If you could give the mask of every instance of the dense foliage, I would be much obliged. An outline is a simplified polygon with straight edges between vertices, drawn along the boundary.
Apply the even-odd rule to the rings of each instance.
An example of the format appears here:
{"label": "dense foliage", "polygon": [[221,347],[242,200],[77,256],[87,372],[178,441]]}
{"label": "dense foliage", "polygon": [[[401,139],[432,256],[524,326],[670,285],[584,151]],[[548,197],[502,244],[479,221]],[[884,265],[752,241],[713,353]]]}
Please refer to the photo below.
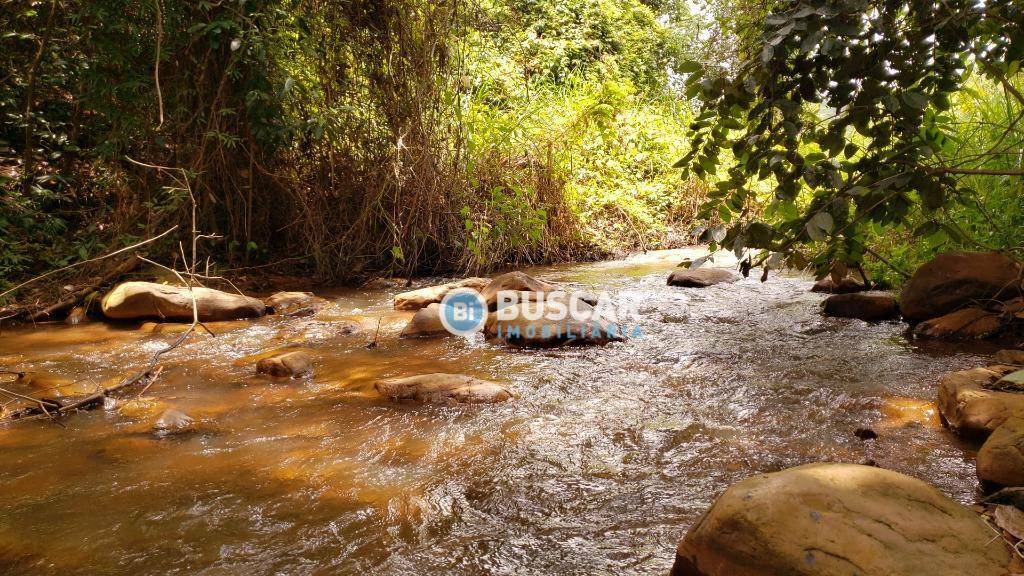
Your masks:
{"label": "dense foliage", "polygon": [[[1013,212],[1020,218],[1022,132],[1019,125],[1023,102],[1018,72],[1024,59],[1024,7],[1018,2],[999,0],[982,3],[954,0],[896,2],[884,0],[796,0],[781,3],[762,23],[759,47],[737,70],[691,64],[686,93],[701,100],[702,109],[690,127],[694,144],[679,163],[692,173],[718,183],[703,211],[705,218],[715,214],[731,225],[713,233],[724,247],[762,249],[758,264],[781,264],[780,252],[799,268],[809,262],[822,273],[840,273],[865,262],[866,255],[889,261],[871,247],[890,239],[889,252],[902,250],[891,242],[893,229],[910,228],[913,239],[901,238],[903,255],[916,244],[965,246],[980,244],[966,232],[964,224]],[[1020,241],[990,221],[983,236],[999,249],[1021,249]]]}
{"label": "dense foliage", "polygon": [[[102,253],[178,224],[187,233],[189,194],[163,171],[135,163],[185,170],[199,209],[201,231],[222,237],[205,241],[220,261],[232,266],[271,265],[287,270],[310,270],[329,280],[347,280],[381,272],[408,274],[590,256],[616,249],[665,245],[673,222],[692,214],[701,185],[679,181],[666,160],[683,152],[686,104],[667,89],[671,65],[682,62],[684,14],[669,6],[653,8],[636,0],[491,0],[483,2],[403,0],[89,1],[56,0],[0,1],[0,186],[4,191],[0,225],[0,282]],[[160,250],[177,253],[173,239]]]}
{"label": "dense foliage", "polygon": [[[178,225],[178,236],[147,248],[173,260],[189,227],[192,197],[214,266],[310,273],[335,282],[373,275],[465,271],[671,246],[700,224],[705,238],[769,267],[812,264],[821,274],[862,266],[891,281],[936,250],[959,246],[1020,250],[1023,123],[1020,2],[819,0],[247,0],[194,2],[178,0],[0,0],[0,284],[116,249]],[[187,188],[169,176],[187,175]]]}

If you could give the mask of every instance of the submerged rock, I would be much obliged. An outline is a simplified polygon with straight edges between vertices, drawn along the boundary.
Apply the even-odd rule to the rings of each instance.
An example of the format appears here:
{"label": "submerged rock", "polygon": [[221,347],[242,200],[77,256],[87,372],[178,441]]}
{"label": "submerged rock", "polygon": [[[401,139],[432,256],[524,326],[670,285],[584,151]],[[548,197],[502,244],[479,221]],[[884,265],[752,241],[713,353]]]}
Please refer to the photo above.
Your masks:
{"label": "submerged rock", "polygon": [[948,252],[939,255],[919,268],[904,286],[900,299],[903,316],[914,323],[941,316],[970,305],[991,300],[1009,300],[1021,296],[1021,265],[1011,258],[997,252],[982,253],[962,252]]}
{"label": "submerged rock", "polygon": [[900,309],[895,299],[887,293],[861,293],[839,294],[828,297],[823,301],[822,306],[823,313],[828,316],[859,319],[867,321],[877,321],[898,319],[900,315]]}
{"label": "submerged rock", "polygon": [[683,287],[693,287],[700,288],[722,283],[731,283],[739,280],[740,276],[727,269],[721,268],[703,268],[689,269],[681,268],[672,271],[667,280],[668,285]]}
{"label": "submerged rock", "polygon": [[28,394],[34,397],[48,399],[52,399],[70,396],[79,396],[91,392],[94,386],[86,383],[78,383],[66,377],[46,372],[33,371],[20,373],[14,384],[28,388]]}
{"label": "submerged rock", "polygon": [[168,410],[167,404],[162,400],[149,396],[145,396],[126,399],[119,399],[114,402],[113,408],[123,417],[135,420],[147,419],[157,417]]}
{"label": "submerged rock", "polygon": [[[126,282],[117,286],[102,299],[102,311],[107,318],[119,320],[155,319],[176,320],[191,320],[193,316],[193,301],[188,288],[147,282]],[[195,296],[199,320],[203,322],[258,317],[265,313],[266,306],[262,301],[244,295],[228,293],[208,288],[197,287],[192,289]]]}
{"label": "submerged rock", "polygon": [[[560,290],[559,286],[535,278],[519,271],[506,273],[495,277],[480,291],[490,310],[494,310],[497,305],[498,292],[509,291],[541,294]],[[526,294],[520,294],[520,301],[530,299],[537,299],[537,297]]]}
{"label": "submerged rock", "polygon": [[285,335],[292,334],[297,336],[296,340],[308,342],[315,342],[329,340],[335,338],[345,338],[359,334],[363,330],[357,322],[346,320],[325,321],[315,320],[313,321],[306,321],[296,325],[287,327],[280,332]]}
{"label": "submerged rock", "polygon": [[999,335],[1005,326],[999,315],[987,311],[978,307],[970,307],[922,322],[914,328],[914,336],[921,338],[965,341],[991,338]]}
{"label": "submerged rock", "polygon": [[268,308],[268,311],[274,314],[290,316],[297,316],[312,315],[315,311],[327,301],[309,292],[283,291],[274,294],[265,299],[265,303]]}
{"label": "submerged rock", "polygon": [[1018,370],[1019,366],[994,365],[987,367],[970,369],[946,374],[940,379],[938,393],[938,406],[944,422],[952,429],[962,435],[986,437],[1011,417],[1024,417],[1024,393],[1001,390],[997,383],[1005,375]]}
{"label": "submerged rock", "polygon": [[195,420],[186,414],[176,409],[166,409],[153,425],[153,430],[155,434],[162,436],[192,432],[196,430],[196,424]]}
{"label": "submerged rock", "polygon": [[875,467],[850,464],[818,463],[752,477],[730,486],[679,543],[671,576],[856,576],[1004,576],[1012,558],[1001,542],[993,542],[993,533],[979,516],[918,479]]}
{"label": "submerged rock", "polygon": [[1024,486],[1024,418],[1014,417],[1008,417],[1004,423],[994,430],[979,451],[977,457],[977,471],[979,479],[994,484],[1013,487]]}
{"label": "submerged rock", "polygon": [[513,394],[503,385],[495,382],[462,375],[438,373],[398,378],[386,379],[375,382],[375,388],[380,394],[393,400],[412,400],[425,403],[460,404],[495,403],[510,399]]}
{"label": "submerged rock", "polygon": [[256,364],[256,372],[279,378],[302,378],[312,374],[312,358],[304,351],[290,351],[273,355],[259,360]]}
{"label": "submerged rock", "polygon": [[401,293],[395,296],[394,303],[394,310],[418,310],[424,308],[433,303],[440,303],[444,296],[453,290],[460,288],[469,288],[481,291],[491,282],[485,278],[472,277],[462,280]]}
{"label": "submerged rock", "polygon": [[424,337],[441,336],[450,334],[443,324],[441,318],[441,308],[440,304],[432,303],[416,312],[408,324],[403,330],[400,337],[405,338]]}
{"label": "submerged rock", "polygon": [[860,292],[869,290],[869,287],[853,278],[849,276],[842,278],[837,284],[830,275],[814,283],[810,292],[822,293],[841,294]]}

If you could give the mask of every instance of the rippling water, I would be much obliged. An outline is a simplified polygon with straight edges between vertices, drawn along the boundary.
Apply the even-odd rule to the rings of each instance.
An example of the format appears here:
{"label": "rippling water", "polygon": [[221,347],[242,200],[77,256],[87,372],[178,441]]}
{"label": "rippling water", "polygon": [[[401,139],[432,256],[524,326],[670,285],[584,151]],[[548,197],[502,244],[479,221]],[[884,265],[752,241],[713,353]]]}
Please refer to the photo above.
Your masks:
{"label": "rippling water", "polygon": [[[165,373],[132,409],[85,412],[65,418],[66,429],[48,422],[27,422],[0,429],[0,572],[14,574],[587,574],[664,574],[671,564],[677,539],[725,486],[746,476],[813,461],[875,462],[927,480],[960,501],[973,501],[976,488],[972,449],[940,428],[932,406],[939,374],[984,362],[976,353],[941,347],[924,348],[903,338],[903,325],[823,318],[807,277],[777,277],[697,290],[665,286],[666,273],[689,251],[671,251],[622,261],[531,269],[533,275],[637,303],[644,337],[597,348],[527,351],[466,339],[400,340],[398,334],[411,314],[391,311],[392,290],[334,293],[331,305],[312,319],[278,318],[211,325],[216,337],[198,335],[164,358]],[[100,324],[7,331],[0,336],[0,369],[36,371],[67,378],[81,391],[118,380],[176,336]],[[507,382],[519,398],[503,405],[462,408],[392,404],[372,389],[375,378],[439,371],[464,373]],[[316,375],[308,382],[277,384],[254,376],[254,356],[289,345],[305,348],[315,357]],[[200,433],[157,439],[149,426],[166,406],[182,410],[201,422]],[[355,337],[331,329],[339,320],[356,320],[365,330]],[[862,442],[853,435],[863,425],[880,434],[876,441]],[[379,346],[366,349],[380,321]]]}

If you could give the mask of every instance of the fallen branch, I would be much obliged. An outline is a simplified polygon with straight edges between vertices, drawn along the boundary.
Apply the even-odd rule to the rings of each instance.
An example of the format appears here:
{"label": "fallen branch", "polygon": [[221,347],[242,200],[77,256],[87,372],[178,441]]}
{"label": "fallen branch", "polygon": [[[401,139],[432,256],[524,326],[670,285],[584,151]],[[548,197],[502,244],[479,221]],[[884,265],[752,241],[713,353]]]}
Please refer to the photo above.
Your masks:
{"label": "fallen branch", "polygon": [[[32,401],[35,405],[24,408],[13,413],[0,422],[4,422],[31,419],[45,416],[54,419],[67,413],[82,409],[89,409],[103,404],[105,398],[122,389],[148,379],[147,389],[162,371],[162,367],[155,369],[149,366],[147,369],[132,376],[115,385],[65,404],[51,400],[42,400],[20,395],[23,400]],[[13,395],[17,394],[6,390],[0,389],[4,392]],[[157,354],[167,351],[166,349]]]}
{"label": "fallen branch", "polygon": [[139,266],[141,260],[133,254],[130,258],[97,280],[84,287],[74,291],[68,296],[60,301],[34,313],[28,315],[27,320],[31,322],[36,322],[51,319],[53,315],[72,307],[82,299],[100,287],[132,271]]}

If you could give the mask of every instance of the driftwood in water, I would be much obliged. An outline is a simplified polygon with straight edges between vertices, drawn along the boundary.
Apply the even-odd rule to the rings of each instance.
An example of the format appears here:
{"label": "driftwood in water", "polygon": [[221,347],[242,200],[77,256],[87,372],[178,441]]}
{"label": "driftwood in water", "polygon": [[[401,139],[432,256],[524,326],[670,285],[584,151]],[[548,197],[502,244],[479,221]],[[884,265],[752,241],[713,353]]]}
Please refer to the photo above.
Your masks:
{"label": "driftwood in water", "polygon": [[54,418],[76,410],[90,409],[102,405],[105,398],[120,390],[145,381],[147,389],[159,376],[162,371],[162,366],[140,372],[128,378],[113,386],[108,387],[86,396],[74,399],[66,404],[55,399],[39,399],[21,395],[5,390],[3,392],[20,398],[34,404],[21,409],[14,412],[0,422],[20,420],[33,417],[45,417]]}

